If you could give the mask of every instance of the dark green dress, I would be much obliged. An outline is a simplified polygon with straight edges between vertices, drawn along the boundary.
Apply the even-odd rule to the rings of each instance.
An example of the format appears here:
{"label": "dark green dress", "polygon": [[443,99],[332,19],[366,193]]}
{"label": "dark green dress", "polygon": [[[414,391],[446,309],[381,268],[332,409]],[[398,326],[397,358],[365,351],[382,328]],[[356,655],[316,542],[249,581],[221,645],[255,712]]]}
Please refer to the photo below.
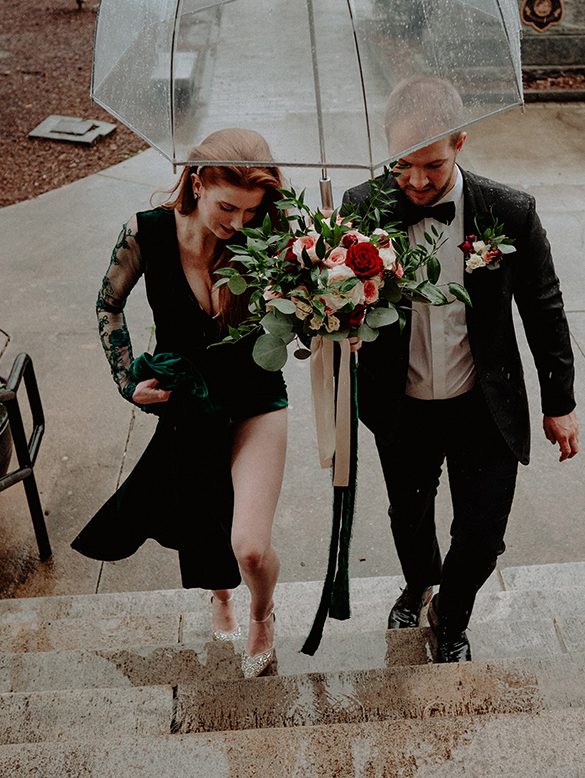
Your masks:
{"label": "dark green dress", "polygon": [[183,586],[211,589],[234,588],[242,579],[230,544],[233,504],[230,459],[234,423],[287,406],[286,388],[281,372],[270,373],[255,365],[251,352],[258,334],[253,333],[235,344],[207,348],[222,338],[216,321],[201,308],[190,288],[181,266],[173,211],[159,208],[138,214],[122,231],[97,302],[101,338],[121,393],[129,400],[135,388],[129,370],[132,354],[123,312],[125,300],[140,276],[144,274],[148,300],[153,313],[156,330],[156,353],[170,352],[188,358],[203,376],[208,388],[208,398],[198,400],[187,387],[173,391],[169,402],[155,406],[160,418],[154,436],[131,474],[73,541],[72,547],[88,557],[110,561],[125,558],[134,553],[147,538],[153,538],[164,546],[178,550]]}

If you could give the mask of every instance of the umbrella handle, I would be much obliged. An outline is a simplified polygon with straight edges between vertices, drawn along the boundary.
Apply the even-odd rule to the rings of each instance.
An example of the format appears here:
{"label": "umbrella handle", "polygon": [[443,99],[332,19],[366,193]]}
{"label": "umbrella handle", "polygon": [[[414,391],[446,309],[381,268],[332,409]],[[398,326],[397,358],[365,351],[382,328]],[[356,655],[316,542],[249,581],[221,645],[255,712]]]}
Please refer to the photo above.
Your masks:
{"label": "umbrella handle", "polygon": [[333,210],[333,199],[331,179],[327,176],[323,176],[319,181],[320,186],[321,202],[323,209]]}

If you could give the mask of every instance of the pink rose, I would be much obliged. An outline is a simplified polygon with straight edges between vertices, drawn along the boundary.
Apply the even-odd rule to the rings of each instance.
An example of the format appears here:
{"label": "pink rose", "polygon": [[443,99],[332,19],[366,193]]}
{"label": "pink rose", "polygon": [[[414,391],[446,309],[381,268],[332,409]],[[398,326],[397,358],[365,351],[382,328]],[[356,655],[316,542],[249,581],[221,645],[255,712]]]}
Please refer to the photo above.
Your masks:
{"label": "pink rose", "polygon": [[396,262],[392,268],[393,272],[396,277],[400,279],[404,276],[404,270],[401,264],[397,262]]}
{"label": "pink rose", "polygon": [[486,263],[487,264],[498,261],[502,256],[502,252],[496,248],[483,253],[483,258]]}
{"label": "pink rose", "polygon": [[330,253],[324,260],[324,265],[329,268],[344,264],[346,259],[347,251],[344,247],[335,247]]}
{"label": "pink rose", "polygon": [[272,299],[282,298],[283,294],[279,292],[276,292],[270,288],[267,288],[264,292],[263,296],[264,300],[268,301]]}
{"label": "pink rose", "polygon": [[388,233],[384,230],[380,228],[376,228],[371,235],[374,236],[378,239],[377,244],[379,248],[386,248],[390,246],[390,241]]}
{"label": "pink rose", "polygon": [[296,239],[292,247],[292,251],[297,258],[300,264],[304,266],[303,255],[303,250],[305,250],[311,263],[314,264],[319,261],[315,250],[316,244],[319,236],[315,234],[309,234],[311,235],[302,236]]}
{"label": "pink rose", "polygon": [[376,302],[379,298],[379,279],[368,279],[363,281],[364,291],[364,301],[366,305],[372,304]]}

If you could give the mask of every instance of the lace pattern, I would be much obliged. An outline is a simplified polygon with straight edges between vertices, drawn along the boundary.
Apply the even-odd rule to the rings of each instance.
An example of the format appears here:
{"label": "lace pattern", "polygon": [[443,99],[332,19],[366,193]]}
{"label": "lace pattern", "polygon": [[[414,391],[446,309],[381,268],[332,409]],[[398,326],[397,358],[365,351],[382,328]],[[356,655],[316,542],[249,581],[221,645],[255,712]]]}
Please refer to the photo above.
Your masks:
{"label": "lace pattern", "polygon": [[122,396],[131,402],[136,386],[129,373],[129,367],[133,358],[131,342],[124,313],[124,309],[128,296],[144,272],[137,238],[137,222],[134,216],[128,223],[123,226],[112,252],[110,263],[97,298],[96,307],[99,335],[115,381]]}

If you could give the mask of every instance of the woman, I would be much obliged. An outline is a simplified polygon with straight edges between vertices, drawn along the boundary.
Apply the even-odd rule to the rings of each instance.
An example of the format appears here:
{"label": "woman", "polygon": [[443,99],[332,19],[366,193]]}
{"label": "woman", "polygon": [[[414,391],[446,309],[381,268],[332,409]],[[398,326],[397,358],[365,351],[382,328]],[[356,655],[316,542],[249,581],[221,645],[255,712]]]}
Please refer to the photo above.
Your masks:
{"label": "woman", "polygon": [[[124,398],[161,416],[153,438],[131,475],[71,544],[76,550],[95,559],[112,560],[128,557],[149,537],[178,551],[183,586],[211,589],[212,629],[214,639],[230,640],[240,636],[232,595],[243,577],[252,594],[249,630],[242,666],[247,678],[264,672],[274,657],[274,592],[280,562],[271,542],[271,528],[282,480],[286,442],[286,388],[281,374],[264,371],[251,359],[256,332],[231,345],[210,346],[223,338],[228,326],[244,319],[247,311],[246,295],[234,296],[225,284],[214,289],[215,271],[231,261],[227,245],[242,226],[260,224],[267,213],[274,217],[281,177],[277,167],[206,166],[184,168],[171,201],[156,209],[137,214],[125,225],[115,246],[97,303],[100,336],[117,385]],[[270,150],[260,134],[244,129],[227,129],[213,133],[191,152],[191,159],[270,161]],[[125,301],[142,274],[157,330],[155,356],[144,355],[134,362],[123,310]]]}

